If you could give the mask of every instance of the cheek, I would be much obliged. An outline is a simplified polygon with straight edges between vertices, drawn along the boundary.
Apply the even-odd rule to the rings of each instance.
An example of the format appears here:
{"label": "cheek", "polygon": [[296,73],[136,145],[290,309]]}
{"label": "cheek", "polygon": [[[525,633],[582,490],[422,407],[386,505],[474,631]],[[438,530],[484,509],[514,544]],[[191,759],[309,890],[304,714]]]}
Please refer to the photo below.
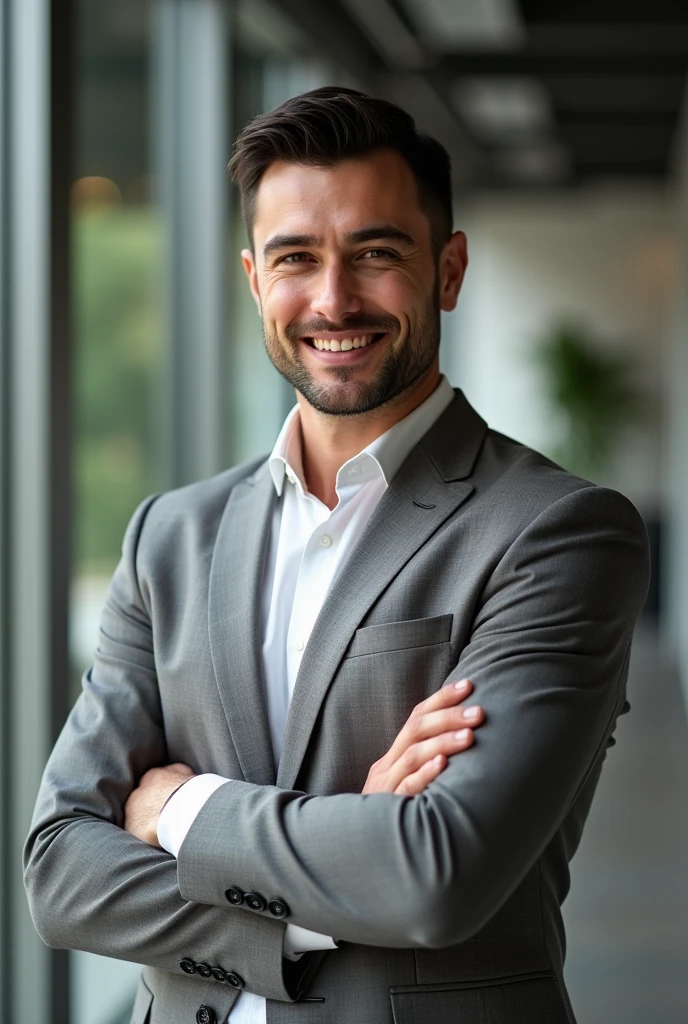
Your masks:
{"label": "cheek", "polygon": [[308,293],[303,281],[299,281],[295,278],[283,278],[266,282],[261,289],[263,316],[279,325],[286,325],[301,315],[308,312]]}
{"label": "cheek", "polygon": [[414,319],[414,313],[425,301],[425,293],[420,283],[399,273],[386,273],[370,284],[367,296],[377,305],[401,319]]}

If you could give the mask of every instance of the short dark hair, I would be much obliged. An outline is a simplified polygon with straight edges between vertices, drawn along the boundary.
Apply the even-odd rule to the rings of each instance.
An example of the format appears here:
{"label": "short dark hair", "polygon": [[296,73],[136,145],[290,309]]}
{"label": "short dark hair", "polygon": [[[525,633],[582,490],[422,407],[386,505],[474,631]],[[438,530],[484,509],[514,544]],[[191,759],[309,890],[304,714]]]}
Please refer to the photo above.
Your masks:
{"label": "short dark hair", "polygon": [[288,100],[273,110],[256,116],[238,135],[229,167],[231,178],[239,188],[243,216],[252,246],[257,190],[263,174],[272,163],[279,160],[316,166],[331,166],[345,159],[359,157],[378,150],[391,149],[401,154],[409,164],[417,184],[420,204],[428,216],[434,248],[437,254],[452,233],[453,223],[450,157],[443,145],[428,133],[417,128],[412,117],[396,104],[352,89],[328,86],[309,91]]}

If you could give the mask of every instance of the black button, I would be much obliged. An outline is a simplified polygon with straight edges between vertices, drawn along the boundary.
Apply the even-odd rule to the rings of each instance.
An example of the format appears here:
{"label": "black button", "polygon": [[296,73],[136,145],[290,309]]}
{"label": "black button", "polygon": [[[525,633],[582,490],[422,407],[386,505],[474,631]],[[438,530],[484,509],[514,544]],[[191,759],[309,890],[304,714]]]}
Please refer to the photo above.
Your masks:
{"label": "black button", "polygon": [[229,984],[233,987],[241,989],[245,988],[245,982],[243,978],[236,973],[229,970],[226,974],[226,979]]}
{"label": "black button", "polygon": [[242,905],[244,902],[245,895],[243,891],[236,886],[232,886],[225,891],[225,898],[232,904],[236,906]]}
{"label": "black button", "polygon": [[206,1005],[201,1005],[196,1014],[196,1020],[197,1024],[216,1024],[217,1018],[214,1010]]}
{"label": "black button", "polygon": [[243,895],[247,906],[256,911],[263,911],[266,907],[266,901],[262,894],[255,892],[248,892]]}
{"label": "black button", "polygon": [[227,981],[227,975],[225,971],[221,967],[217,966],[212,966],[212,974],[213,978],[219,982],[223,983]]}
{"label": "black button", "polygon": [[186,957],[179,962],[180,969],[186,973],[191,975],[195,973],[196,969],[196,963],[190,958]]}
{"label": "black button", "polygon": [[212,969],[210,965],[206,962],[200,962],[196,964],[196,972],[200,977],[205,978],[209,978],[212,973]]}
{"label": "black button", "polygon": [[269,901],[268,908],[271,914],[277,918],[283,918],[289,915],[290,911],[288,906],[281,898],[276,898]]}

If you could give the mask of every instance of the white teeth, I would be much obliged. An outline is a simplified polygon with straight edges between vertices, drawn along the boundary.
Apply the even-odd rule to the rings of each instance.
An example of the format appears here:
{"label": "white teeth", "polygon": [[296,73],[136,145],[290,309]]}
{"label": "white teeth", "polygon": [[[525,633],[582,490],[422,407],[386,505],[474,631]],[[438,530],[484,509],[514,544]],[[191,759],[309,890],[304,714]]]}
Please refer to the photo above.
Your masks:
{"label": "white teeth", "polygon": [[373,341],[373,335],[366,335],[352,338],[337,339],[321,338],[312,338],[314,346],[320,351],[349,351],[352,349],[364,348]]}

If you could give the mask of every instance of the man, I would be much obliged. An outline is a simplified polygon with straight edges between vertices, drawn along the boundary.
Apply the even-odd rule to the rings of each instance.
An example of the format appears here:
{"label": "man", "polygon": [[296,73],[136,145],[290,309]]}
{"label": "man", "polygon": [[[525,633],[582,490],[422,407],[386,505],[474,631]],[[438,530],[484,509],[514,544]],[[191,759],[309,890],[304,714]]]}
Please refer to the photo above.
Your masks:
{"label": "man", "polygon": [[453,1022],[560,1024],[575,1021],[563,981],[564,937],[560,907],[570,884],[568,871],[624,698],[632,631],[648,586],[648,545],[639,515],[623,496],[574,477],[531,450],[491,430],[438,373],[439,312],[454,309],[466,264],[465,237],[452,229],[449,159],[398,107],[351,90],[328,88],[305,94],[252,121],[239,138],[231,167],[240,190],[251,247],[242,254],[271,360],[296,389],[297,400],[271,456],[142,503],[131,520],[106,604],[95,662],[46,769],[26,850],[26,883],[36,926],[46,942],[137,961],[145,965],[131,1024],[315,1021],[331,1024]]}

